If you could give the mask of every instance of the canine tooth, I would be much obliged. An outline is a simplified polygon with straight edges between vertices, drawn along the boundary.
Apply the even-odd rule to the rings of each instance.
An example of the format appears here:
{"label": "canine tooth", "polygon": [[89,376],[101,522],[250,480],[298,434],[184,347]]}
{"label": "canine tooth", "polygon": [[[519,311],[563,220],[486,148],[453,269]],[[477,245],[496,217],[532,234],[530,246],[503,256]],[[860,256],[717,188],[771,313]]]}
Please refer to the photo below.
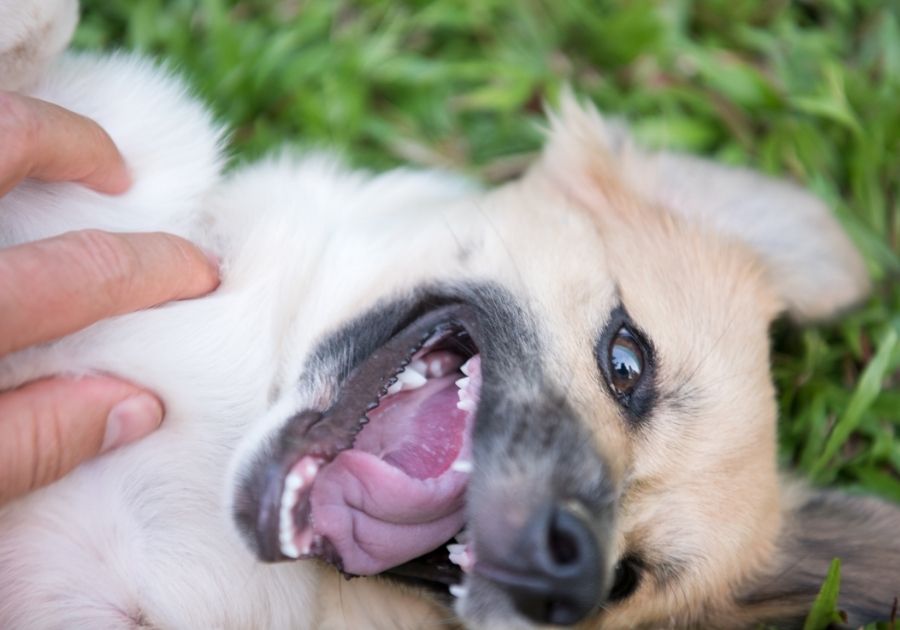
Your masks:
{"label": "canine tooth", "polygon": [[471,461],[465,460],[456,460],[451,466],[451,470],[458,472],[465,473],[471,473],[473,469],[473,465]]}
{"label": "canine tooth", "polygon": [[449,590],[450,594],[457,598],[461,598],[465,597],[468,593],[468,589],[461,585],[455,584],[457,585],[450,585]]}
{"label": "canine tooth", "polygon": [[471,412],[476,410],[476,406],[475,402],[471,400],[459,400],[456,405],[458,409]]}
{"label": "canine tooth", "polygon": [[427,382],[427,378],[422,374],[415,370],[408,367],[401,372],[398,376],[398,382],[402,384],[402,389],[415,389],[421,387]]}
{"label": "canine tooth", "polygon": [[319,466],[315,461],[310,459],[305,464],[303,472],[305,477],[309,480],[315,476],[318,470]]}
{"label": "canine tooth", "polygon": [[281,548],[281,552],[286,556],[295,559],[299,558],[300,554],[299,550],[295,546],[292,541],[282,541],[280,546]]}
{"label": "canine tooth", "polygon": [[292,491],[296,490],[300,488],[304,485],[304,481],[296,472],[292,472],[286,477],[284,486],[286,490],[289,489]]}
{"label": "canine tooth", "polygon": [[459,555],[465,552],[467,546],[464,544],[452,543],[447,545],[447,549],[450,555]]}
{"label": "canine tooth", "polygon": [[456,386],[462,390],[467,388],[468,385],[470,381],[470,377],[466,376],[455,381]]}
{"label": "canine tooth", "polygon": [[470,370],[470,364],[472,359],[471,358],[465,362],[459,369],[464,375],[469,376]]}
{"label": "canine tooth", "polygon": [[392,385],[388,387],[385,393],[387,395],[393,395],[400,392],[403,388],[403,384],[398,378]]}

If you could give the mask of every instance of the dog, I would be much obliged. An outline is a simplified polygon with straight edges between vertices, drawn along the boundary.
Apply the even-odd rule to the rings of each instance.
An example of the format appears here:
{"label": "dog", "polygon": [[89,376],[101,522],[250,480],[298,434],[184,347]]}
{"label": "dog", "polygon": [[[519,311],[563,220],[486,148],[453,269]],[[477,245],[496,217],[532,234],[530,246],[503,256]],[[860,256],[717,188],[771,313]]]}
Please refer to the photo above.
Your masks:
{"label": "dog", "polygon": [[97,120],[117,143],[135,183],[125,196],[107,197],[74,184],[25,181],[0,200],[0,248],[74,230],[102,242],[104,231],[165,230],[191,239],[221,257],[224,281],[213,295],[111,319],[57,341],[0,358],[0,391],[47,375],[109,373],[144,384],[163,398],[168,416],[155,435],[81,466],[66,478],[0,509],[0,628],[532,628],[545,625],[591,628],[800,626],[834,556],[843,559],[841,603],[851,625],[888,617],[900,580],[899,509],[881,501],[810,488],[777,470],[774,391],[769,372],[768,326],[782,312],[802,322],[830,317],[864,298],[869,282],[860,256],[821,201],[793,184],[677,153],[646,151],[631,141],[626,128],[567,95],[550,119],[544,152],[521,178],[489,191],[451,172],[400,169],[376,175],[349,170],[329,156],[282,153],[223,176],[223,130],[172,74],[139,57],[60,54],[75,25],[75,0],[0,3],[0,84],[55,103]]}

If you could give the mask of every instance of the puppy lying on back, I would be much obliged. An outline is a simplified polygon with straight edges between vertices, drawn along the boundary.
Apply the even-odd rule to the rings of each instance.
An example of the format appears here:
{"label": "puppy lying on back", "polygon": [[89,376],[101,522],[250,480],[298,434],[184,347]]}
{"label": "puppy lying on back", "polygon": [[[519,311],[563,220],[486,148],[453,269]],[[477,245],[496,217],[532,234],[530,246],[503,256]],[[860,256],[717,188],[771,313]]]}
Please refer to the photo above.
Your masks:
{"label": "puppy lying on back", "polygon": [[[900,510],[877,501],[809,490],[779,477],[775,453],[775,405],[768,364],[767,326],[781,311],[803,321],[828,316],[862,298],[868,286],[861,259],[821,202],[790,184],[678,154],[647,152],[633,145],[624,130],[568,97],[552,118],[545,152],[523,178],[492,191],[479,191],[451,173],[399,170],[375,176],[348,171],[327,157],[282,155],[222,177],[220,131],[178,82],[140,58],[73,55],[44,68],[74,26],[74,1],[0,2],[0,88],[19,89],[95,119],[110,133],[131,167],[135,186],[123,197],[109,198],[72,184],[23,183],[0,201],[0,248],[76,229],[169,230],[217,252],[225,263],[222,287],[210,297],[115,318],[54,343],[0,358],[0,390],[49,374],[107,372],[140,382],[161,394],[168,413],[163,428],[142,442],[84,465],[67,478],[0,510],[0,628],[413,628],[460,624],[474,628],[529,628],[544,624],[610,628],[671,626],[730,627],[801,623],[833,556],[844,561],[841,604],[854,624],[887,616],[900,579]],[[334,566],[349,575],[382,576],[344,581]]]}

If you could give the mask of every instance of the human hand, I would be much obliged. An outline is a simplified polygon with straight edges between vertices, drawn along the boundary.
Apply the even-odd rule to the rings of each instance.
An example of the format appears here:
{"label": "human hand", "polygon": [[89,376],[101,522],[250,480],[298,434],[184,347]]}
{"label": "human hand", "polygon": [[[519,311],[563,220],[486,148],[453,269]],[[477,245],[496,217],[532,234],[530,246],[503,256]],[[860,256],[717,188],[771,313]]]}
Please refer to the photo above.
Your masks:
{"label": "human hand", "polygon": [[[214,290],[218,283],[217,265],[200,250],[182,238],[166,234],[114,234],[92,230],[76,232],[0,250],[0,356],[72,333],[102,319],[174,300],[198,296]],[[79,378],[54,377],[30,383],[0,394],[0,504],[58,479],[86,459],[146,435],[161,423],[164,408],[154,395],[133,384],[105,376]],[[127,169],[113,142],[95,122],[51,104],[0,91],[0,196],[27,176],[47,181],[77,181],[103,193],[122,193],[131,185]]]}

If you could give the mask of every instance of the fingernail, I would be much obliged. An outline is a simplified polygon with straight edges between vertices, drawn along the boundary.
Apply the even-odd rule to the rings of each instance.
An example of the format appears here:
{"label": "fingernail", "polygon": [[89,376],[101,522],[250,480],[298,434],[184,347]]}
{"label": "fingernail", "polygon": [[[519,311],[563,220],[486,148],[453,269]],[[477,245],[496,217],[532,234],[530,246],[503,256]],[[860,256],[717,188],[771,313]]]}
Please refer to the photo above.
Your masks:
{"label": "fingernail", "polygon": [[114,406],[108,415],[105,433],[100,452],[105,452],[136,440],[147,435],[156,429],[162,421],[163,411],[161,404],[155,397],[145,393],[141,393],[125,399]]}

